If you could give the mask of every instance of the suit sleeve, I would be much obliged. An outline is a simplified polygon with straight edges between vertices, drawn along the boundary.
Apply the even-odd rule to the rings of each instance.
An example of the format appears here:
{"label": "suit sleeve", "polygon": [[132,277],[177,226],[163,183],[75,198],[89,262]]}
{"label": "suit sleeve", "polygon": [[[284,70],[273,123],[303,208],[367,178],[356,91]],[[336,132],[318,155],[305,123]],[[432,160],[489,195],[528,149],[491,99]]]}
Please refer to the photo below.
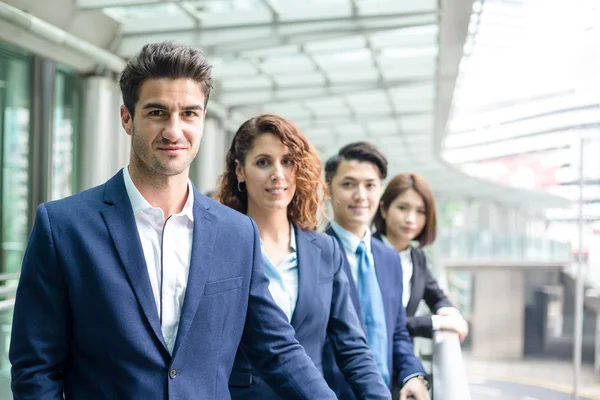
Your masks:
{"label": "suit sleeve", "polygon": [[336,240],[330,236],[333,246],[333,256],[332,261],[335,268],[330,316],[327,328],[327,333],[333,348],[337,363],[345,378],[352,388],[357,398],[380,399],[390,399],[390,390],[384,382],[378,369],[370,349],[367,344],[361,325],[349,295],[349,281],[344,271],[343,266],[345,259],[342,255]]}
{"label": "suit sleeve", "polygon": [[420,375],[428,377],[421,362],[415,354],[413,344],[407,328],[407,324],[406,313],[404,308],[401,304],[398,308],[394,337],[393,358],[394,356],[394,370],[397,374],[397,383],[402,386],[407,380],[413,376]]}
{"label": "suit sleeve", "polygon": [[407,326],[409,333],[411,337],[416,337],[433,338],[433,328],[432,319],[430,315],[425,315],[423,316],[413,316],[407,317]]}
{"label": "suit sleeve", "polygon": [[[453,307],[451,302],[440,288],[427,265],[425,256],[420,250],[418,259],[420,265],[414,267],[422,268],[425,285],[423,298],[431,311],[435,314],[441,307]],[[412,337],[418,337],[433,338],[433,326],[431,316],[412,316],[407,318],[407,327]]]}
{"label": "suit sleeve", "polygon": [[242,348],[253,366],[274,391],[278,393],[282,398],[293,400],[316,399],[336,399],[335,394],[330,390],[318,369],[314,365],[294,336],[294,329],[288,322],[286,316],[273,300],[268,289],[269,280],[264,273],[258,230],[252,220],[254,239],[253,268],[250,286],[250,292],[247,315],[241,343]]}
{"label": "suit sleeve", "polygon": [[62,399],[65,366],[69,351],[71,318],[66,285],[59,263],[52,233],[47,207],[43,204],[38,207],[33,228],[24,258],[16,296],[9,354],[9,358],[12,365],[11,374],[11,386],[14,399]]}
{"label": "suit sleeve", "polygon": [[[440,289],[436,279],[433,276],[430,269],[424,263],[424,273],[426,281],[425,287],[424,298],[425,302],[433,313],[436,313],[440,308],[445,307],[454,307],[444,292]],[[424,262],[426,260],[423,258]]]}

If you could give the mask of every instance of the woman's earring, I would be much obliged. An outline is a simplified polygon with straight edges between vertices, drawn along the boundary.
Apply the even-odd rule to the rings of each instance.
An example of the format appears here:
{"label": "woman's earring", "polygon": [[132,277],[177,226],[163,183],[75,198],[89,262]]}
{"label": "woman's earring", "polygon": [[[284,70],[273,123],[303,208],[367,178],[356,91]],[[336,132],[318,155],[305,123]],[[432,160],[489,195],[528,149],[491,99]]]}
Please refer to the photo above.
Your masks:
{"label": "woman's earring", "polygon": [[237,184],[238,191],[241,193],[245,191],[245,186],[244,189],[243,191],[241,185],[242,184],[245,182],[238,181]]}

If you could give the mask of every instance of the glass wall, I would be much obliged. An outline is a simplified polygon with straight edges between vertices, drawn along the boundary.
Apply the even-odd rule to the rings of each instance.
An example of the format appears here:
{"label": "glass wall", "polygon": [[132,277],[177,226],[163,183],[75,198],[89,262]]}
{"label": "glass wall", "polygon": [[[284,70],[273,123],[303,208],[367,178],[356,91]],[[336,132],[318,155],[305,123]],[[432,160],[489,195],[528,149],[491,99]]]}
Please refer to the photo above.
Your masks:
{"label": "glass wall", "polygon": [[14,272],[19,270],[23,256],[28,236],[28,190],[29,164],[28,160],[29,146],[31,75],[31,58],[26,54],[15,49],[11,49],[0,44],[0,133],[1,183],[0,191],[1,205],[0,218],[2,222],[2,229],[0,233],[1,249],[0,272]]}
{"label": "glass wall", "polygon": [[70,72],[59,67],[56,74],[53,124],[54,128],[52,150],[53,154],[52,159],[53,169],[52,178],[51,199],[59,199],[68,196],[72,194],[75,180],[73,165],[74,165],[75,132],[77,131],[79,119],[79,99],[80,95],[78,77]]}

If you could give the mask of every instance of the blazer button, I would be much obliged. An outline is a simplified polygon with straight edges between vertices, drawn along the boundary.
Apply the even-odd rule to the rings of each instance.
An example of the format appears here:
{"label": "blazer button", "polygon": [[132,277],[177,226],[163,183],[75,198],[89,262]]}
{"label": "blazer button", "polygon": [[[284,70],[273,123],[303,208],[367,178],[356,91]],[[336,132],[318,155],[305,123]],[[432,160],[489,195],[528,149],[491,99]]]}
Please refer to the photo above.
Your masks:
{"label": "blazer button", "polygon": [[172,368],[169,372],[169,376],[172,380],[173,379],[177,376],[177,372],[175,368]]}

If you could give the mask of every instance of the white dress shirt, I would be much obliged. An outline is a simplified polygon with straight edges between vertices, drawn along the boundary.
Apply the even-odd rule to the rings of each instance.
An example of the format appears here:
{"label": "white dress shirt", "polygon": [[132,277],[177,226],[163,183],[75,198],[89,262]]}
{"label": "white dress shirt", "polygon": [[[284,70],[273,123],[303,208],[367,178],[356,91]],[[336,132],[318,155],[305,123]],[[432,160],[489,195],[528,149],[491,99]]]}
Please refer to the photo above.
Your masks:
{"label": "white dress shirt", "polygon": [[371,233],[367,226],[365,229],[365,234],[363,238],[361,238],[350,232],[334,221],[331,221],[331,227],[340,240],[344,248],[354,281],[357,286],[358,282],[358,274],[359,260],[356,252],[361,242],[364,242],[370,263],[376,268],[372,252],[371,243]]}
{"label": "white dress shirt", "polygon": [[[411,282],[414,270],[411,254],[411,249],[410,245],[407,249],[399,252],[401,263],[403,275],[403,293],[402,300],[404,308],[406,308],[410,299],[412,287],[412,283]],[[385,235],[381,235],[382,241],[390,247],[394,248],[393,244],[389,240]]]}
{"label": "white dress shirt", "polygon": [[193,208],[194,198],[192,185],[188,180],[188,197],[182,210],[179,214],[174,214],[165,221],[162,209],[157,207],[152,207],[135,186],[130,176],[128,166],[123,169],[123,173],[126,190],[132,206],[140,239],[144,254],[147,269],[159,316],[161,320],[161,330],[169,351],[172,355],[173,349],[177,335],[178,327],[188,279],[190,264],[193,234]]}
{"label": "white dress shirt", "polygon": [[269,279],[269,290],[275,302],[284,312],[288,318],[288,322],[290,322],[296,306],[298,295],[299,286],[298,275],[298,263],[295,232],[292,225],[290,223],[290,247],[292,252],[285,257],[276,267],[266,253],[261,239],[261,250],[265,269],[265,273]]}

